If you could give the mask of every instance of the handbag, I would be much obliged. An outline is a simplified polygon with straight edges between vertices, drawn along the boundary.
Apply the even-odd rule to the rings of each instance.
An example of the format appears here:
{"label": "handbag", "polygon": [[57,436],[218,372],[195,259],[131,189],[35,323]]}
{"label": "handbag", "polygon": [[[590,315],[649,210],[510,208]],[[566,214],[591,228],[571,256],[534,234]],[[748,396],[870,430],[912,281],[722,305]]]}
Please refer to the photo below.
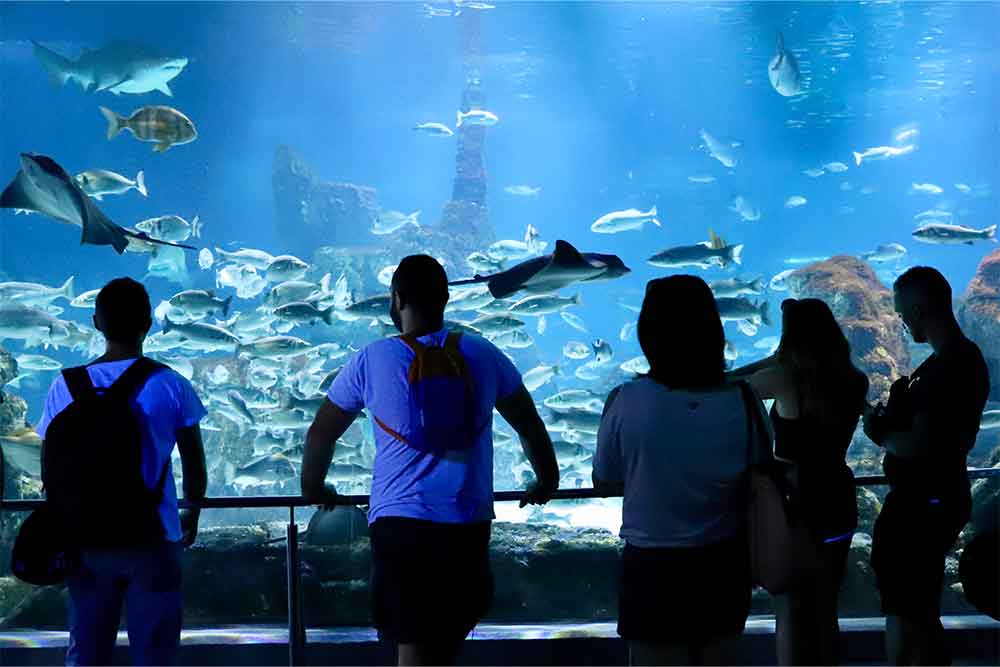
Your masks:
{"label": "handbag", "polygon": [[52,585],[62,583],[79,566],[80,554],[67,538],[64,524],[56,511],[47,502],[30,514],[20,526],[11,554],[11,569],[14,576],[27,583],[37,585]]}
{"label": "handbag", "polygon": [[753,452],[757,437],[771,438],[770,431],[763,422],[758,406],[760,401],[748,383],[740,382],[746,412],[748,436],[747,455],[749,483],[748,512],[748,533],[752,583],[763,588],[773,595],[786,593],[795,588],[796,584],[814,573],[818,565],[818,552],[803,524],[792,519],[787,496],[773,466],[762,465],[754,460]]}

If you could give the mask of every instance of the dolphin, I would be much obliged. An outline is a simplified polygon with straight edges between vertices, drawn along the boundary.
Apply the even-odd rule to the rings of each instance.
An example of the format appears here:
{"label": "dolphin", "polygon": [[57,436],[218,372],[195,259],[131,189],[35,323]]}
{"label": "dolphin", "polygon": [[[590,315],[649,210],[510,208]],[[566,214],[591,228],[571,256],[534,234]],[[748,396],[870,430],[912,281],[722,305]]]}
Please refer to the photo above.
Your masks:
{"label": "dolphin", "polygon": [[580,253],[574,246],[563,240],[557,240],[553,254],[529,259],[501,272],[485,276],[477,275],[472,278],[448,283],[452,285],[487,283],[491,295],[497,299],[503,299],[522,290],[530,294],[541,294],[554,292],[576,282],[613,279],[629,273],[630,269],[615,255],[592,253]]}
{"label": "dolphin", "polygon": [[785,49],[782,32],[777,33],[777,50],[774,56],[769,60],[768,73],[770,82],[775,91],[784,96],[789,97],[802,93],[802,85],[799,64],[794,54],[790,51]]}
{"label": "dolphin", "polygon": [[142,232],[134,232],[124,229],[110,220],[82,190],[76,180],[51,158],[43,155],[28,153],[21,153],[21,169],[0,196],[0,208],[13,208],[42,214],[64,223],[82,226],[81,244],[110,245],[120,254],[127,248],[130,238],[157,244],[193,249],[189,246],[159,241]]}
{"label": "dolphin", "polygon": [[85,50],[77,60],[73,61],[38,43],[33,41],[35,55],[45,68],[54,85],[62,86],[69,80],[75,80],[86,92],[107,91],[117,95],[121,93],[139,94],[157,90],[169,96],[173,96],[168,82],[180,74],[189,61],[185,58],[165,57],[140,44],[125,42],[112,42],[96,50]]}

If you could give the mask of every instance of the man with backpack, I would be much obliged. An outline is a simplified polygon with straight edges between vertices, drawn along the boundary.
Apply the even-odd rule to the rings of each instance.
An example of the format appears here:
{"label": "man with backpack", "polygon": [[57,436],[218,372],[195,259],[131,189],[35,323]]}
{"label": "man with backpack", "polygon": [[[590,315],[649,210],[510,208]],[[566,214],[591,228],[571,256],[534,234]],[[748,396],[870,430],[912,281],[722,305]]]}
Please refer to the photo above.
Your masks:
{"label": "man with backpack", "polygon": [[70,641],[65,662],[69,665],[111,664],[123,603],[127,606],[127,630],[133,663],[158,666],[176,662],[182,619],[181,582],[181,550],[195,541],[199,516],[198,509],[179,510],[170,457],[176,442],[181,457],[185,500],[197,503],[205,497],[207,478],[199,422],[207,413],[188,380],[167,367],[142,356],[143,342],[152,324],[149,296],[141,284],[127,277],[110,281],[97,295],[94,325],[106,337],[106,353],[86,366],[66,369],[53,381],[37,431],[42,438],[42,475],[48,506],[64,528],[67,541],[79,559],[68,576]]}
{"label": "man with backpack", "polygon": [[424,254],[403,258],[392,278],[390,315],[401,336],[376,341],[355,354],[336,377],[308,433],[302,472],[303,493],[320,504],[334,504],[337,492],[324,484],[335,444],[364,407],[373,425],[376,447],[369,514],[373,565],[372,590],[374,623],[382,639],[396,646],[399,665],[452,664],[465,637],[489,609],[494,592],[489,560],[489,545],[493,505],[492,417],[494,406],[519,435],[537,479],[526,491],[520,505],[546,503],[558,486],[558,469],[552,443],[516,368],[498,348],[482,338],[450,332],[444,325],[444,311],[448,298],[447,276],[438,261]]}

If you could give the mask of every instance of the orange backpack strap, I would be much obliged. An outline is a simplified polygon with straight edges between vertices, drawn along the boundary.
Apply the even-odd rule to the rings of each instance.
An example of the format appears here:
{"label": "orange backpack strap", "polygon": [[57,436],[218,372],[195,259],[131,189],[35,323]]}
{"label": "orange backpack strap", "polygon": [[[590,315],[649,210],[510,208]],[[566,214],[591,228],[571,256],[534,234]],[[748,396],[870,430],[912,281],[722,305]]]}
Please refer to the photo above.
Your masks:
{"label": "orange backpack strap", "polygon": [[390,435],[398,440],[405,443],[407,442],[406,438],[393,429],[391,428],[375,415],[371,415],[378,426],[379,426]]}

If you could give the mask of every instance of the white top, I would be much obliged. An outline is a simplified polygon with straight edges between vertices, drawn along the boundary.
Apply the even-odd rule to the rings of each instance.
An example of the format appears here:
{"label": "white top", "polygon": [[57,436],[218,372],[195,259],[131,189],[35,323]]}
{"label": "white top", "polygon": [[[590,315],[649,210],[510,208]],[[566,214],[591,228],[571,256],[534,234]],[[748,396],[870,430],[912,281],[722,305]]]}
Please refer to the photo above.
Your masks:
{"label": "white top", "polygon": [[[647,376],[622,385],[610,400],[601,423],[594,463],[594,475],[603,482],[624,482],[623,522],[619,536],[637,547],[688,547],[710,545],[734,536],[745,526],[748,499],[747,474],[750,442],[745,405],[740,387],[733,385],[705,391],[672,390]],[[754,408],[768,434],[753,437],[754,462],[771,458],[770,424],[757,399]]]}

